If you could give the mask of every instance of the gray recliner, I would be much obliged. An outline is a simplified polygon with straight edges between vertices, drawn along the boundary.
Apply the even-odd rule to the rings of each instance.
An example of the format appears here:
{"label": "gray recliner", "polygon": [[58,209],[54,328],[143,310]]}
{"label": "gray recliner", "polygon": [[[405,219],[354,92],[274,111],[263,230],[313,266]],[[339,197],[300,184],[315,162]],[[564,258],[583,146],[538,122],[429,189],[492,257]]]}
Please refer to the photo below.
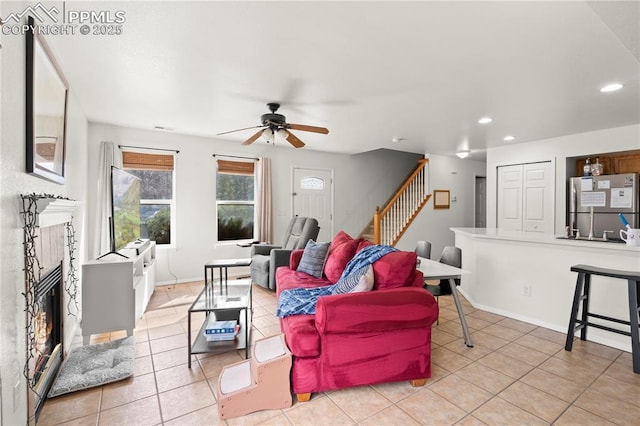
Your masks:
{"label": "gray recliner", "polygon": [[252,246],[251,255],[252,260],[250,268],[252,281],[263,287],[273,290],[276,290],[275,273],[277,267],[289,265],[289,260],[291,251],[304,248],[309,240],[316,240],[320,229],[317,219],[305,217],[293,217],[288,226],[284,237],[282,246],[278,246],[267,244],[256,244]]}

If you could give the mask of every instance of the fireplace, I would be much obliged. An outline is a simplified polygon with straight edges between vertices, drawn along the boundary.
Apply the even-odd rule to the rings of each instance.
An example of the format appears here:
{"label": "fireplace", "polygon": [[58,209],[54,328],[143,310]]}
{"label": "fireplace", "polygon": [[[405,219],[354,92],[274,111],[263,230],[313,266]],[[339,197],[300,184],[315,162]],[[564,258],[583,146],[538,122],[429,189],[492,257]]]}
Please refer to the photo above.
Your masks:
{"label": "fireplace", "polygon": [[33,373],[33,379],[35,394],[35,412],[37,417],[48,392],[51,387],[62,362],[63,335],[62,300],[62,261],[57,266],[45,274],[36,285],[34,290],[33,327],[33,358],[34,362]]}
{"label": "fireplace", "polygon": [[79,309],[77,302],[77,261],[75,254],[76,235],[72,215],[80,203],[68,199],[47,194],[28,194],[21,196],[23,208],[21,214],[24,222],[25,282],[26,344],[26,358],[23,372],[27,382],[28,391],[27,398],[27,423],[31,425],[35,424],[57,375],[68,347],[65,348],[65,335],[74,336],[78,327],[77,316]]}

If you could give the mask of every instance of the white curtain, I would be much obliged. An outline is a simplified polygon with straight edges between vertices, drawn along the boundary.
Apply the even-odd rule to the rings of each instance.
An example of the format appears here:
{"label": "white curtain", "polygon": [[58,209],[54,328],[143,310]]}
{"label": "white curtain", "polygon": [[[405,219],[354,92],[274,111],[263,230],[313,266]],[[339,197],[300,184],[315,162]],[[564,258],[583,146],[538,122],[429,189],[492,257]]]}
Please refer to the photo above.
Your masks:
{"label": "white curtain", "polygon": [[110,243],[110,233],[109,218],[111,214],[111,166],[122,167],[122,153],[115,143],[111,142],[101,142],[99,158],[98,180],[97,184],[96,219],[94,232],[95,234],[93,253],[90,254],[91,258],[95,258],[111,250]]}
{"label": "white curtain", "polygon": [[270,158],[261,157],[257,163],[256,177],[257,177],[257,239],[262,242],[273,243],[272,205],[272,195],[271,162]]}

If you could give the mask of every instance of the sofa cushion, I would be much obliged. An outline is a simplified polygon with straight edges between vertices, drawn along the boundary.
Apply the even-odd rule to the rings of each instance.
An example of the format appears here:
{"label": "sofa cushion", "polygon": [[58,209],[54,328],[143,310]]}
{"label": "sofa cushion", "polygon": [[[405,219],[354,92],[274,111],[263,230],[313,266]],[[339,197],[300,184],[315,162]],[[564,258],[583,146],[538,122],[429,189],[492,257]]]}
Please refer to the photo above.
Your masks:
{"label": "sofa cushion", "polygon": [[300,262],[297,268],[297,271],[304,272],[317,278],[322,278],[323,271],[329,248],[329,243],[317,243],[313,240],[309,240],[306,245]]}
{"label": "sofa cushion", "polygon": [[374,282],[374,274],[372,265],[368,265],[353,272],[334,285],[332,292],[334,294],[353,293],[369,291],[373,288]]}
{"label": "sofa cushion", "polygon": [[331,283],[336,283],[340,278],[347,264],[355,255],[359,240],[354,239],[343,231],[339,231],[331,242],[327,259],[324,268],[324,274]]}
{"label": "sofa cushion", "polygon": [[373,265],[375,279],[374,290],[385,289],[400,287],[412,286],[414,279],[414,273],[416,269],[417,256],[414,252],[402,251],[397,251],[387,254],[375,262]]}
{"label": "sofa cushion", "polygon": [[279,297],[282,291],[289,289],[302,287],[309,288],[324,286],[332,284],[327,280],[323,278],[317,278],[303,272],[299,272],[285,267],[279,267],[276,272],[276,279],[277,285],[276,289],[277,293],[277,297]]}

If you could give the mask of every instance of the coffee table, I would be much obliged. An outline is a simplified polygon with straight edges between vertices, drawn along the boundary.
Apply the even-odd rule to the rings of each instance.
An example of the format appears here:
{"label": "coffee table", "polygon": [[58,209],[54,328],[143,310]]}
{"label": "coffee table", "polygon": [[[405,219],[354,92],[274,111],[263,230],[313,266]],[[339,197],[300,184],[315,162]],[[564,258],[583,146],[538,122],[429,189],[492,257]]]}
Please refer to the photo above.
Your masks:
{"label": "coffee table", "polygon": [[223,280],[226,288],[228,280],[228,268],[233,267],[246,267],[251,265],[251,258],[237,258],[235,259],[217,259],[209,262],[204,265],[205,283],[209,282],[214,283],[215,268],[219,270],[220,282],[220,294],[222,294],[223,286]]}
{"label": "coffee table", "polygon": [[[245,349],[245,358],[248,358],[249,338],[249,331],[251,327],[252,303],[251,279],[236,280],[233,284],[225,286],[224,292],[219,293],[215,292],[213,281],[206,281],[204,288],[188,310],[188,367],[191,368],[191,355],[201,353],[221,353],[239,349]],[[206,341],[205,331],[209,315],[215,315],[216,320],[237,320],[240,325],[240,329],[234,340],[226,341]],[[192,314],[197,312],[204,312],[206,317],[192,343]]]}

